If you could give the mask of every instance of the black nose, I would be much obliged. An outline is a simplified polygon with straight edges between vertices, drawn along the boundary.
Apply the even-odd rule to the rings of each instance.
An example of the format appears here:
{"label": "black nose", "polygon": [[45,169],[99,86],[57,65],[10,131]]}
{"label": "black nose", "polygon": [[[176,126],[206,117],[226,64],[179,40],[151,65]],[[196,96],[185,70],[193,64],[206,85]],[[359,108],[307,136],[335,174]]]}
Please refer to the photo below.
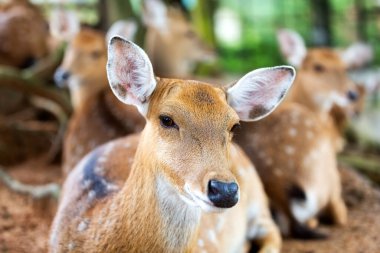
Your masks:
{"label": "black nose", "polygon": [[347,92],[347,97],[348,97],[350,101],[356,101],[358,98],[358,96],[357,92],[350,90]]}
{"label": "black nose", "polygon": [[60,68],[59,68],[55,71],[54,76],[54,80],[57,86],[62,88],[63,87],[64,87],[70,76],[70,72],[64,70]]}
{"label": "black nose", "polygon": [[208,184],[208,197],[213,204],[217,207],[224,208],[229,208],[235,205],[238,201],[238,192],[239,188],[237,184],[233,182],[231,183],[227,183],[215,180],[210,180]]}

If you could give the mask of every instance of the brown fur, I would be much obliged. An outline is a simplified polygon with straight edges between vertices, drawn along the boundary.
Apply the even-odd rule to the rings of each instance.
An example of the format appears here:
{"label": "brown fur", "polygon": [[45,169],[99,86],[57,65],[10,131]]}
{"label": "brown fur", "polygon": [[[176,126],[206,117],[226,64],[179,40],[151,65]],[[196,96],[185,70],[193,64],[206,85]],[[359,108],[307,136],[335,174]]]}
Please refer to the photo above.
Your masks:
{"label": "brown fur", "polygon": [[208,47],[205,43],[194,30],[191,24],[180,11],[169,7],[167,15],[167,31],[165,32],[153,26],[148,26],[145,41],[145,49],[151,61],[157,75],[162,77],[175,78],[183,78],[191,76],[191,75],[196,63],[209,60],[215,58],[215,54],[212,49]]}
{"label": "brown fur", "polygon": [[10,2],[0,6],[0,65],[6,65],[16,67],[23,67],[31,60],[36,60],[41,58],[48,53],[48,48],[47,44],[48,34],[47,24],[38,8],[27,1],[10,1]]}
{"label": "brown fur", "polygon": [[[254,123],[244,123],[240,132],[236,136],[236,140],[242,147],[256,166],[268,194],[274,206],[286,215],[290,221],[294,221],[295,217],[291,210],[291,202],[293,198],[291,192],[293,188],[300,188],[303,193],[312,192],[316,201],[315,212],[309,219],[303,222],[307,223],[321,212],[326,211],[332,218],[335,223],[342,225],[346,223],[347,215],[345,205],[341,197],[340,177],[337,169],[336,153],[343,147],[339,122],[341,122],[337,113],[335,120],[330,114],[331,105],[319,99],[328,97],[333,91],[344,97],[350,89],[354,89],[354,85],[346,76],[345,67],[337,54],[332,50],[323,48],[309,50],[299,70],[294,84],[284,102],[277,111],[260,122]],[[346,110],[339,106],[340,110]]]}
{"label": "brown fur", "polygon": [[[236,113],[227,104],[225,93],[220,89],[199,82],[164,79],[159,79],[157,86],[150,99],[147,117],[147,123],[141,135],[135,135],[114,141],[100,147],[84,158],[70,174],[65,182],[62,199],[53,225],[51,237],[51,252],[153,252],[200,252],[204,249],[208,252],[242,252],[246,247],[247,239],[258,239],[262,245],[261,252],[278,252],[281,242],[278,231],[271,220],[265,196],[260,182],[250,161],[238,147],[230,141],[232,137],[229,130],[239,119]],[[185,189],[187,185],[203,194],[207,193],[207,182],[212,179],[238,182],[240,191],[240,199],[236,207],[217,213],[204,214],[199,207],[191,206],[180,198],[188,198]],[[180,129],[165,128],[160,125],[159,115],[165,114],[173,118]],[[195,94],[203,94],[201,100]]]}

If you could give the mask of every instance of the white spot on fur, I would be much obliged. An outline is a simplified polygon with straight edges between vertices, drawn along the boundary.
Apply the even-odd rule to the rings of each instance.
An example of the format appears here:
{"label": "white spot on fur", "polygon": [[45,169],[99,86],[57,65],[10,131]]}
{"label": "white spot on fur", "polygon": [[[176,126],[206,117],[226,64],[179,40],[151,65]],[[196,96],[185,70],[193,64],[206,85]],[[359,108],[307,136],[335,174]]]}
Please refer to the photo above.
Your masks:
{"label": "white spot on fur", "polygon": [[289,155],[293,155],[295,152],[295,148],[292,146],[288,145],[287,144],[284,148],[285,153]]}
{"label": "white spot on fur", "polygon": [[128,159],[128,163],[131,164],[132,164],[134,160],[133,157],[129,157]]}
{"label": "white spot on fur", "polygon": [[222,216],[218,216],[217,219],[217,223],[215,228],[216,232],[220,232],[222,229],[224,225],[225,221],[224,217]]}
{"label": "white spot on fur", "polygon": [[79,223],[77,228],[78,232],[81,232],[87,229],[88,227],[89,221],[90,220],[86,219],[84,220]]}
{"label": "white spot on fur", "polygon": [[217,243],[217,240],[215,231],[210,229],[209,231],[208,229],[208,239],[211,241],[209,242],[216,243]]}
{"label": "white spot on fur", "polygon": [[101,166],[96,166],[94,169],[94,173],[97,175],[102,176],[104,175],[104,168]]}
{"label": "white spot on fur", "polygon": [[299,121],[299,114],[296,112],[292,112],[290,115],[291,119],[291,123],[293,124],[297,124]]}
{"label": "white spot on fur", "polygon": [[304,123],[306,125],[304,126],[311,127],[312,125],[312,121],[310,119],[306,119]]}
{"label": "white spot on fur", "polygon": [[251,227],[248,231],[248,237],[250,238],[254,238],[258,239],[264,237],[266,234],[267,236],[268,230],[266,228],[265,224],[256,224],[256,225]]}
{"label": "white spot on fur", "polygon": [[304,201],[296,200],[292,200],[290,204],[292,213],[297,220],[298,222],[303,223],[305,222],[316,215],[319,210],[318,209],[318,204],[317,197],[315,193],[309,190],[307,191],[306,192],[306,200]]}
{"label": "white spot on fur", "polygon": [[264,151],[259,151],[258,154],[258,156],[262,159],[266,158],[266,155]]}
{"label": "white spot on fur", "polygon": [[71,242],[68,244],[68,250],[70,251],[74,249],[75,247],[75,243]]}
{"label": "white spot on fur", "polygon": [[92,191],[89,191],[88,196],[89,201],[90,201],[94,200],[96,196],[96,192],[94,190],[90,190]]}
{"label": "white spot on fur", "polygon": [[252,204],[251,204],[248,209],[248,219],[256,219],[254,218],[258,217],[260,209],[260,206],[258,202],[256,204],[256,202]]}
{"label": "white spot on fur", "polygon": [[127,149],[131,147],[131,145],[128,141],[127,143],[123,144],[124,148],[128,148]]}
{"label": "white spot on fur", "polygon": [[240,176],[244,176],[245,172],[246,171],[242,168],[241,167],[238,171],[238,173]]}
{"label": "white spot on fur", "polygon": [[314,136],[313,132],[309,131],[307,131],[306,134],[307,139],[312,139]]}
{"label": "white spot on fur", "polygon": [[204,248],[204,241],[201,239],[199,239],[198,242],[198,246],[202,248],[203,246]]}
{"label": "white spot on fur", "polygon": [[84,189],[88,189],[90,186],[92,181],[88,179],[86,180],[84,180],[83,183],[83,187]]}
{"label": "white spot on fur", "polygon": [[116,185],[111,183],[107,183],[106,186],[107,191],[111,192],[112,191],[118,190],[120,188]]}
{"label": "white spot on fur", "polygon": [[290,128],[288,132],[289,134],[289,136],[294,137],[297,135],[297,129],[293,128]]}
{"label": "white spot on fur", "polygon": [[274,175],[278,177],[281,177],[283,175],[283,171],[282,173],[281,169],[277,168],[275,169],[274,170]]}
{"label": "white spot on fur", "polygon": [[265,163],[267,166],[271,166],[273,164],[273,160],[271,158],[267,158],[265,161]]}

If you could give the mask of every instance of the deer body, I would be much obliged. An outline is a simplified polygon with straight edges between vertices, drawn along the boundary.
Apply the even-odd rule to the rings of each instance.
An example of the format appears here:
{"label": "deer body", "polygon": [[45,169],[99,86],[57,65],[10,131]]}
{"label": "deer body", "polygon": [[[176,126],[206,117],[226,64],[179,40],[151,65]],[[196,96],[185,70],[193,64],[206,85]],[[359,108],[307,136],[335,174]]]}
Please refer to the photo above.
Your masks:
{"label": "deer body", "polygon": [[335,106],[344,111],[356,101],[357,95],[354,85],[348,78],[345,72],[346,66],[337,53],[330,49],[326,48],[306,50],[299,35],[289,31],[280,31],[279,40],[283,53],[292,64],[300,67],[292,89],[282,105],[270,116],[257,123],[244,123],[240,133],[234,138],[249,156],[257,169],[272,203],[280,213],[286,215],[289,229],[284,229],[285,233],[289,232],[298,237],[305,238],[321,237],[321,235],[307,229],[306,225],[314,223],[317,216],[324,212],[337,224],[342,225],[346,223],[347,217],[346,208],[341,196],[341,190],[340,177],[338,172],[336,155],[343,147],[343,141],[341,135],[340,113],[330,112]]}
{"label": "deer body", "polygon": [[[175,189],[168,188],[168,182],[159,174],[153,176],[152,171],[158,168],[152,168],[154,161],[149,161],[153,154],[145,154],[140,158],[150,163],[143,163],[136,167],[132,167],[134,160],[139,158],[139,153],[135,154],[137,145],[142,145],[141,137],[133,135],[102,146],[85,158],[69,176],[63,192],[71,191],[70,195],[64,196],[58,213],[65,212],[65,216],[59,217],[60,223],[55,222],[53,232],[58,239],[53,239],[55,245],[61,245],[59,252],[69,250],[76,252],[153,252],[200,252],[204,249],[208,252],[244,252],[247,242],[245,237],[254,238],[261,236],[272,243],[271,247],[280,248],[280,240],[278,232],[271,219],[266,198],[261,183],[250,162],[236,145],[231,147],[233,156],[231,159],[235,165],[230,170],[236,177],[243,194],[237,207],[222,213],[207,213],[203,214],[199,208],[189,206],[175,193]],[[105,180],[104,185],[96,187],[97,180]],[[88,175],[90,169],[94,175],[92,179]],[[104,225],[99,229],[99,223]],[[138,189],[148,189],[143,191]]]}
{"label": "deer body", "polygon": [[[108,143],[98,148],[86,156],[69,175],[64,186],[63,197],[53,224],[51,240],[51,252],[61,252],[69,250],[77,252],[197,252],[204,250],[211,252],[245,252],[249,240],[258,240],[261,245],[261,252],[279,252],[281,241],[278,230],[271,219],[263,189],[250,161],[238,147],[231,142],[232,134],[240,119],[245,120],[259,119],[274,110],[293,81],[294,71],[288,67],[267,68],[250,72],[226,91],[202,82],[155,78],[151,64],[145,53],[137,46],[116,36],[110,42],[107,70],[111,88],[118,99],[127,104],[135,105],[147,121],[142,133]],[[263,78],[269,80],[264,87],[257,81]],[[252,95],[252,100],[246,100],[248,92]],[[267,95],[265,100],[261,99],[263,92]]]}
{"label": "deer body", "polygon": [[342,225],[346,223],[346,208],[341,196],[341,187],[339,174],[337,169],[336,150],[334,140],[329,127],[322,123],[319,117],[313,114],[307,109],[295,103],[290,103],[282,106],[267,118],[254,124],[243,123],[241,131],[237,134],[235,139],[255,164],[265,187],[266,192],[270,198],[273,205],[280,213],[285,214],[288,220],[285,224],[284,233],[291,233],[297,237],[318,236],[313,234],[309,235],[302,230],[303,236],[295,231],[300,224],[307,224],[323,211],[336,223]]}
{"label": "deer body", "polygon": [[69,123],[64,140],[63,153],[63,171],[65,175],[90,151],[96,147],[110,140],[132,133],[141,131],[144,127],[145,121],[133,106],[124,105],[118,101],[109,89],[105,67],[107,59],[107,53],[104,35],[100,32],[90,29],[83,29],[77,32],[74,25],[75,31],[66,51],[63,62],[55,74],[55,79],[58,84],[67,84],[69,88],[74,111]]}

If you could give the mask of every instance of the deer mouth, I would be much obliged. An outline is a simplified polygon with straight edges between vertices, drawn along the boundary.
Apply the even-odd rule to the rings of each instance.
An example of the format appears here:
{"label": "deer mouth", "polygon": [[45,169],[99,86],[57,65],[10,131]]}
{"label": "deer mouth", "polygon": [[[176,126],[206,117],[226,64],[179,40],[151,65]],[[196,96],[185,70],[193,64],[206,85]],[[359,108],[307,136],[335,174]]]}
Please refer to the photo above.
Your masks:
{"label": "deer mouth", "polygon": [[180,196],[189,204],[200,208],[201,208],[202,211],[209,212],[219,212],[223,211],[223,208],[216,207],[208,198],[207,195],[203,194],[200,192],[192,190],[188,184],[185,184],[184,189],[185,195]]}

